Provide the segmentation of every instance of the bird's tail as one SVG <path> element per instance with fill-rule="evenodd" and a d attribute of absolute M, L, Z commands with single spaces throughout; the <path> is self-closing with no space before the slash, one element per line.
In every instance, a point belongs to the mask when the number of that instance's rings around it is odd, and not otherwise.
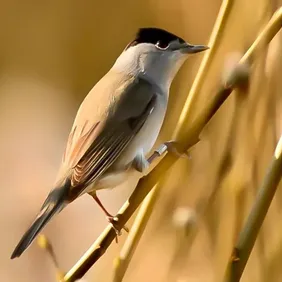
<path fill-rule="evenodd" d="M 61 211 L 64 207 L 66 203 L 66 199 L 70 186 L 70 181 L 66 181 L 62 187 L 52 190 L 43 204 L 40 212 L 30 227 L 25 233 L 16 247 L 11 256 L 11 259 L 18 257 L 27 249 L 38 234 L 53 216 L 57 213 Z"/>

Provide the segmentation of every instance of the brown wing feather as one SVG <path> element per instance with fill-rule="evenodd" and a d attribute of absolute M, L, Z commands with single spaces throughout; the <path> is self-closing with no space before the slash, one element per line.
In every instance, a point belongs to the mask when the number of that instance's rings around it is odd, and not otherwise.
<path fill-rule="evenodd" d="M 155 93 L 152 85 L 145 81 L 141 80 L 137 81 L 131 77 L 124 81 L 119 74 L 111 74 L 112 85 L 108 85 L 107 80 L 103 79 L 92 89 L 80 107 L 71 132 L 68 141 L 61 168 L 56 182 L 64 180 L 67 176 L 71 178 L 72 184 L 71 194 L 75 198 L 84 191 L 87 186 L 101 176 L 115 161 L 140 129 L 153 109 L 155 101 Z"/>
<path fill-rule="evenodd" d="M 88 185 L 92 183 L 108 169 L 117 159 L 130 142 L 142 127 L 148 116 L 152 112 L 156 100 L 154 95 L 144 110 L 142 114 L 131 119 L 128 119 L 114 127 L 111 121 L 99 135 L 75 167 L 74 167 L 71 179 L 73 188 L 71 192 L 77 195 L 81 194 Z"/>
<path fill-rule="evenodd" d="M 73 147 L 72 151 L 70 154 L 70 159 L 72 160 L 72 164 L 71 166 L 73 167 L 78 163 L 80 155 L 79 152 L 83 150 L 85 146 L 89 143 L 95 134 L 93 134 L 95 130 L 99 124 L 99 122 L 97 123 L 92 125 L 88 131 L 84 134 L 82 134 L 80 138 L 78 139 L 76 143 Z M 87 120 L 86 123 L 84 124 L 87 124 Z M 81 131 L 83 132 L 83 130 Z"/>

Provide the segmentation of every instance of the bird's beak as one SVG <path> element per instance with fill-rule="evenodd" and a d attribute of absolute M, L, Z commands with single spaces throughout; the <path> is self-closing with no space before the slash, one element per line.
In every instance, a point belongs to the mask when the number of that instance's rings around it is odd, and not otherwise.
<path fill-rule="evenodd" d="M 209 47 L 204 45 L 194 45 L 184 42 L 186 43 L 181 43 L 181 46 L 180 44 L 179 49 L 182 53 L 187 54 L 192 54 L 201 52 L 206 50 L 210 48 Z"/>

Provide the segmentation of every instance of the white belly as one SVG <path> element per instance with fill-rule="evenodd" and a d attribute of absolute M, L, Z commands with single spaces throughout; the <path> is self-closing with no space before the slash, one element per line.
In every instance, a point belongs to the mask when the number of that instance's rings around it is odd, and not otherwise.
<path fill-rule="evenodd" d="M 139 178 L 141 174 L 134 169 L 129 171 L 124 168 L 133 161 L 137 154 L 141 152 L 145 155 L 149 153 L 153 147 L 159 134 L 161 127 L 163 123 L 166 111 L 167 103 L 167 95 L 159 95 L 157 98 L 156 105 L 153 111 L 149 116 L 147 120 L 144 124 L 142 128 L 115 163 L 110 169 L 110 172 L 105 174 L 93 185 L 89 186 L 86 192 L 89 192 L 102 189 L 112 188 L 117 186 L 125 182 L 131 176 L 135 178 L 137 172 Z"/>
<path fill-rule="evenodd" d="M 161 127 L 163 123 L 166 111 L 167 101 L 167 97 L 164 95 L 159 95 L 157 98 L 156 105 L 153 111 L 149 116 L 147 120 L 144 124 L 142 128 L 139 132 L 134 138 L 118 160 L 116 164 L 116 168 L 121 168 L 133 161 L 138 152 L 142 151 L 146 156 L 153 147 L 159 134 Z"/>

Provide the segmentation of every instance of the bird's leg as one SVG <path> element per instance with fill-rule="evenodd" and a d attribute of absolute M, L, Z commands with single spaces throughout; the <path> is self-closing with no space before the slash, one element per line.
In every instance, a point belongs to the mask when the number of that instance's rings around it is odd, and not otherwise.
<path fill-rule="evenodd" d="M 146 158 L 143 152 L 144 151 L 142 151 L 138 153 L 135 157 L 131 165 L 138 171 L 142 173 L 148 169 L 150 164 Z"/>
<path fill-rule="evenodd" d="M 144 154 L 143 151 L 139 152 L 134 159 L 132 163 L 132 166 L 138 171 L 142 173 L 147 170 L 152 162 L 157 158 L 161 156 L 166 152 L 169 152 L 174 154 L 182 158 L 187 158 L 191 159 L 187 152 L 185 153 L 180 153 L 177 149 L 177 142 L 175 141 L 167 141 L 160 145 L 158 149 L 154 151 L 152 155 L 147 159 L 146 159 Z"/>
<path fill-rule="evenodd" d="M 92 197 L 103 211 L 105 214 L 108 220 L 112 225 L 115 231 L 117 236 L 116 237 L 116 242 L 118 242 L 118 236 L 122 235 L 121 234 L 121 230 L 120 232 L 117 227 L 118 218 L 109 213 L 105 207 L 103 205 L 97 195 L 96 192 L 94 192 L 90 194 Z M 129 232 L 129 229 L 125 226 L 123 226 L 122 229 L 123 229 L 127 232 Z"/>
<path fill-rule="evenodd" d="M 103 205 L 99 199 L 96 193 L 91 193 L 91 195 L 96 202 L 103 211 L 108 218 L 114 218 L 114 216 L 110 214 L 107 210 Z"/>
<path fill-rule="evenodd" d="M 190 159 L 191 158 L 188 152 L 182 153 L 180 153 L 177 149 L 177 142 L 172 140 L 170 141 L 164 142 L 164 143 L 160 145 L 158 149 L 154 151 L 152 155 L 147 159 L 148 163 L 150 164 L 157 158 L 161 156 L 166 152 L 169 152 L 174 154 L 179 157 L 184 158 Z"/>

